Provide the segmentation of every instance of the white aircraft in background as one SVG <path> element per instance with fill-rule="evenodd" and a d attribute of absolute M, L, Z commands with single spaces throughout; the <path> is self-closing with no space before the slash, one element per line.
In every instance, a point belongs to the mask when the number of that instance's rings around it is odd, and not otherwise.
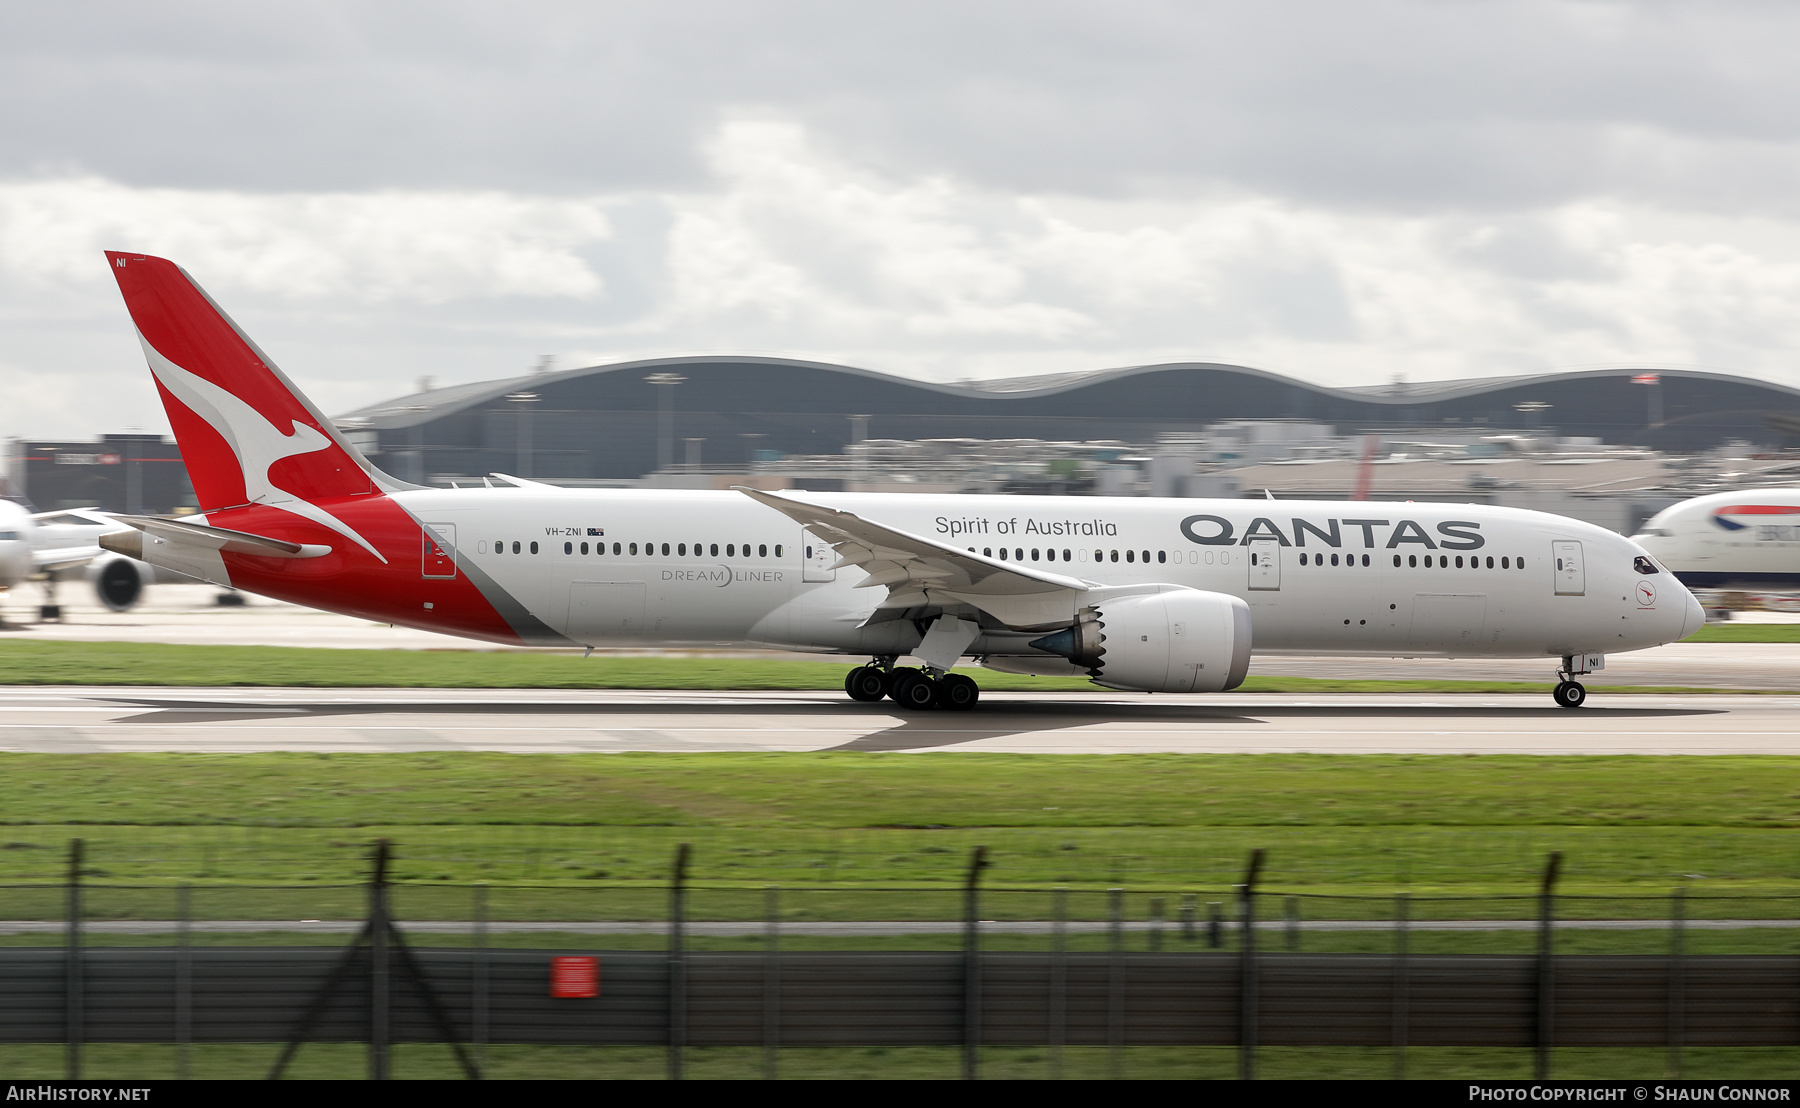
<path fill-rule="evenodd" d="M 102 605 L 115 612 L 127 611 L 138 603 L 147 584 L 187 582 L 191 579 L 102 548 L 98 543 L 100 535 L 131 529 L 108 514 L 90 508 L 33 513 L 14 501 L 0 499 L 0 589 L 9 592 L 34 579 L 44 587 L 45 602 L 39 613 L 46 618 L 60 618 L 54 599 L 54 585 L 74 575 L 84 577 Z"/>
<path fill-rule="evenodd" d="M 1689 588 L 1732 590 L 1800 590 L 1800 488 L 1767 488 L 1703 495 L 1669 507 L 1651 518 L 1634 538 Z"/>
<path fill-rule="evenodd" d="M 503 643 L 559 646 L 752 645 L 869 657 L 845 678 L 849 696 L 916 709 L 973 707 L 978 686 L 952 669 L 968 659 L 1009 672 L 1087 675 L 1106 689 L 1207 693 L 1237 687 L 1255 650 L 1392 656 L 1541 657 L 1560 661 L 1555 701 L 1576 708 L 1587 694 L 1575 677 L 1603 667 L 1605 654 L 1674 642 L 1703 625 L 1699 603 L 1633 541 L 1585 523 L 1544 513 L 1473 505 L 1336 502 L 564 489 L 503 476 L 503 487 L 436 489 L 405 484 L 373 467 L 177 265 L 146 255 L 108 252 L 205 514 L 179 519 L 119 516 L 133 531 L 101 537 L 104 548 L 225 586 L 358 617 Z M 922 660 L 921 669 L 894 665 L 905 654 Z"/>

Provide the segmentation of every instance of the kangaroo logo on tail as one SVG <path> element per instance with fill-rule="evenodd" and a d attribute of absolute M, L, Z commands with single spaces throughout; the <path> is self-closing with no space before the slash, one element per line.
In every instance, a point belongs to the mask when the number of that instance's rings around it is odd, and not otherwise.
<path fill-rule="evenodd" d="M 203 511 L 217 511 L 248 503 L 265 505 L 301 516 L 344 536 L 386 564 L 389 560 L 367 539 L 327 507 L 350 497 L 376 495 L 406 487 L 376 470 L 296 388 L 183 270 L 165 259 L 109 251 L 113 269 L 158 386 Z"/>
<path fill-rule="evenodd" d="M 323 450 L 333 445 L 331 439 L 313 427 L 289 420 L 294 433 L 286 434 L 239 397 L 168 360 L 139 335 L 153 374 L 172 395 L 212 426 L 232 449 L 241 469 L 248 502 L 264 504 L 307 517 L 351 539 L 386 564 L 388 560 L 360 534 L 329 512 L 273 484 L 268 474 L 272 466 L 283 459 Z"/>

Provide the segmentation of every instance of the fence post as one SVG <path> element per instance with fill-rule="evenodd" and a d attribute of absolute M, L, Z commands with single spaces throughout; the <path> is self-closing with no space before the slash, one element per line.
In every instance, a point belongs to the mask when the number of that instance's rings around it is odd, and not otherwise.
<path fill-rule="evenodd" d="M 1404 1080 L 1406 1076 L 1407 1051 L 1409 1034 L 1409 947 L 1410 895 L 1403 891 L 1396 896 L 1395 907 L 1396 941 L 1393 989 L 1393 1023 L 1392 1028 L 1393 1080 Z"/>
<path fill-rule="evenodd" d="M 763 1023 L 764 1079 L 777 1080 L 780 1027 L 779 887 L 772 884 L 765 887 L 765 953 L 763 995 Z"/>
<path fill-rule="evenodd" d="M 1184 942 L 1191 942 L 1196 939 L 1197 894 L 1187 893 L 1182 896 L 1180 908 L 1180 921 L 1181 937 Z"/>
<path fill-rule="evenodd" d="M 76 837 L 70 841 L 67 870 L 66 903 L 65 1008 L 66 1078 L 77 1081 L 82 1075 L 82 1053 L 85 1017 L 82 951 L 82 891 L 81 882 L 85 840 Z"/>
<path fill-rule="evenodd" d="M 376 841 L 374 863 L 369 893 L 371 960 L 369 1075 L 370 1080 L 387 1080 L 389 1076 L 389 1050 L 391 994 L 388 887 L 389 839 L 381 838 Z"/>
<path fill-rule="evenodd" d="M 1162 948 L 1162 934 L 1165 911 L 1165 898 L 1152 898 L 1150 904 L 1149 930 L 1150 930 L 1148 946 L 1151 951 L 1160 952 Z"/>
<path fill-rule="evenodd" d="M 1546 1080 L 1549 1076 L 1551 1048 L 1555 1032 L 1554 996 L 1555 992 L 1553 932 L 1554 914 L 1554 890 L 1562 860 L 1561 851 L 1554 851 L 1549 854 L 1543 873 L 1539 897 L 1539 936 L 1538 941 L 1536 1045 L 1534 1071 L 1536 1080 Z"/>
<path fill-rule="evenodd" d="M 1066 1037 L 1067 947 L 1066 939 L 1067 887 L 1057 887 L 1053 893 L 1053 922 L 1048 1015 L 1048 1037 L 1051 1054 L 1051 1078 L 1060 1081 L 1063 1077 L 1063 1048 Z"/>
<path fill-rule="evenodd" d="M 487 948 L 489 904 L 489 884 L 481 881 L 473 889 L 474 958 L 471 968 L 471 1043 L 477 1064 L 485 1068 L 487 1058 L 486 1049 L 490 1034 L 490 984 Z"/>
<path fill-rule="evenodd" d="M 978 1080 L 982 1016 L 982 990 L 979 923 L 980 919 L 979 881 L 981 872 L 987 865 L 985 845 L 974 847 L 966 877 L 964 895 L 964 1034 L 962 1076 L 964 1080 Z"/>
<path fill-rule="evenodd" d="M 1124 982 L 1124 889 L 1115 887 L 1109 890 L 1109 946 L 1107 1030 L 1109 1080 L 1122 1080 L 1125 993 Z"/>
<path fill-rule="evenodd" d="M 1264 849 L 1258 848 L 1252 851 L 1242 883 L 1238 887 L 1241 904 L 1242 934 L 1240 948 L 1240 977 L 1239 1080 L 1254 1080 L 1257 1043 L 1258 1005 L 1258 987 L 1256 949 L 1256 885 L 1265 857 Z"/>
<path fill-rule="evenodd" d="M 1223 905 L 1219 902 L 1207 902 L 1207 946 L 1211 949 L 1219 949 L 1223 944 Z"/>
<path fill-rule="evenodd" d="M 1685 886 L 1674 889 L 1671 899 L 1671 942 L 1668 992 L 1668 1077 L 1681 1078 L 1683 1066 L 1682 1054 L 1685 1034 Z"/>
<path fill-rule="evenodd" d="M 175 1004 L 176 1079 L 187 1080 L 190 1076 L 190 1049 L 192 1038 L 192 1009 L 193 975 L 190 920 L 192 916 L 190 884 L 182 883 L 177 887 L 177 934 Z"/>
<path fill-rule="evenodd" d="M 668 995 L 668 1039 L 667 1076 L 669 1080 L 681 1080 L 683 1075 L 684 1050 L 687 1030 L 686 973 L 684 942 L 685 886 L 691 844 L 681 843 L 674 861 L 669 904 Z"/>

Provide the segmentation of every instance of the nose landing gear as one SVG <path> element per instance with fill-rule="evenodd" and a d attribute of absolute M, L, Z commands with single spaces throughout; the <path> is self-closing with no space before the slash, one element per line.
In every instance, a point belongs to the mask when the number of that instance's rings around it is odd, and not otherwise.
<path fill-rule="evenodd" d="M 1553 690 L 1553 698 L 1558 705 L 1565 708 L 1579 708 L 1585 703 L 1587 692 L 1584 686 L 1574 679 L 1577 675 L 1585 675 L 1605 669 L 1605 654 L 1575 654 L 1564 656 L 1557 672 L 1559 681 Z"/>
<path fill-rule="evenodd" d="M 1571 680 L 1563 680 L 1556 685 L 1553 691 L 1553 698 L 1558 705 L 1565 708 L 1580 708 L 1585 701 L 1587 694 L 1584 686 L 1578 682 Z"/>

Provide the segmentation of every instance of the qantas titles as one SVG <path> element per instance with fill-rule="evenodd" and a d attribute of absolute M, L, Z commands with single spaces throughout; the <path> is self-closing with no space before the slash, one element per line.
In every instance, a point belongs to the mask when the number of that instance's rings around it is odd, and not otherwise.
<path fill-rule="evenodd" d="M 1239 536 L 1232 522 L 1220 515 L 1196 514 L 1181 520 L 1180 529 L 1188 539 L 1198 544 L 1212 546 L 1245 545 L 1258 540 L 1276 541 L 1282 546 L 1304 548 L 1310 538 L 1336 549 L 1344 544 L 1347 529 L 1360 530 L 1363 549 L 1377 549 L 1376 527 L 1393 529 L 1385 534 L 1385 549 L 1396 549 L 1403 544 L 1418 544 L 1428 549 L 1475 550 L 1485 546 L 1485 539 L 1479 532 L 1480 524 L 1472 521 L 1442 521 L 1434 527 L 1441 537 L 1435 542 L 1417 521 L 1403 519 L 1396 522 L 1383 519 L 1344 518 L 1327 520 L 1323 526 L 1301 518 L 1291 519 L 1291 532 L 1286 533 L 1269 517 L 1256 517 Z"/>

